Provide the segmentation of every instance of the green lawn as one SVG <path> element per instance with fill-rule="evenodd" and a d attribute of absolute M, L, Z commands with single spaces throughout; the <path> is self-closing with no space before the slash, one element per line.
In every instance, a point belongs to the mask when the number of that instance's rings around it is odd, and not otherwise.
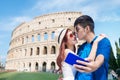
<path fill-rule="evenodd" d="M 0 74 L 0 80 L 57 80 L 58 76 L 57 74 L 48 73 L 42 72 L 30 72 L 32 73 L 28 72 L 3 72 L 1 73 Z"/>

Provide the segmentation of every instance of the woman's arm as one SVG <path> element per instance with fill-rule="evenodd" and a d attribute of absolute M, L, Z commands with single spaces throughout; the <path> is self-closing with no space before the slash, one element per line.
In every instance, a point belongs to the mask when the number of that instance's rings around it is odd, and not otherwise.
<path fill-rule="evenodd" d="M 98 42 L 93 41 L 95 42 L 93 43 L 91 51 L 87 59 L 88 60 L 90 61 L 94 61 L 96 54 L 96 53 Z"/>
<path fill-rule="evenodd" d="M 97 48 L 99 41 L 100 41 L 107 36 L 103 34 L 100 34 L 98 37 L 93 43 L 91 51 L 87 59 L 87 60 L 91 61 L 95 60 L 95 59 Z"/>

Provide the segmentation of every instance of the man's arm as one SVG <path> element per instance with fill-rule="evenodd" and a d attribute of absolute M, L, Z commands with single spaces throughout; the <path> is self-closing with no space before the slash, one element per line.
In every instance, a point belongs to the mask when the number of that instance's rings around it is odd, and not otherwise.
<path fill-rule="evenodd" d="M 75 64 L 74 67 L 75 67 L 77 71 L 82 72 L 92 72 L 96 70 L 103 64 L 104 60 L 104 56 L 100 54 L 100 55 L 97 56 L 95 61 L 93 61 L 89 62 L 89 63 L 78 60 L 77 61 L 78 63 L 86 65 L 87 66 L 83 66 Z"/>
<path fill-rule="evenodd" d="M 108 63 L 110 52 L 111 46 L 109 40 L 107 39 L 105 39 L 101 41 L 98 48 L 99 48 L 98 52 L 97 50 L 98 54 L 95 60 L 96 61 L 90 61 L 89 63 L 77 60 L 77 62 L 81 64 L 85 65 L 87 66 L 83 66 L 75 64 L 74 66 L 78 71 L 83 72 L 92 72 L 96 70 L 102 65 L 104 61 L 107 61 Z"/>

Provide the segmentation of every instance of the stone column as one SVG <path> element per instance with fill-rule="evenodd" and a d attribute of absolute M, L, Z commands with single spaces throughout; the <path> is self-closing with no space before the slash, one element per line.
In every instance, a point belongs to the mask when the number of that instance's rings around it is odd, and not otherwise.
<path fill-rule="evenodd" d="M 47 60 L 47 68 L 46 66 L 47 71 L 50 71 L 51 67 L 50 61 L 51 62 L 50 60 Z"/>
<path fill-rule="evenodd" d="M 39 59 L 38 65 L 39 63 L 39 71 L 42 71 L 42 63 Z"/>
<path fill-rule="evenodd" d="M 38 41 L 38 37 L 37 33 L 35 34 L 34 35 L 34 42 L 37 42 Z"/>
<path fill-rule="evenodd" d="M 35 70 L 35 62 L 33 61 L 31 61 L 31 72 L 34 72 Z"/>

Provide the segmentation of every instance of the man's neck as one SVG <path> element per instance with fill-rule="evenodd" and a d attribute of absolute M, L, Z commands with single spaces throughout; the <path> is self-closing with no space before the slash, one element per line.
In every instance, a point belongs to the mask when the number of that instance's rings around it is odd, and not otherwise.
<path fill-rule="evenodd" d="M 95 35 L 94 33 L 88 33 L 86 37 L 85 36 L 85 40 L 89 43 L 94 39 Z"/>

